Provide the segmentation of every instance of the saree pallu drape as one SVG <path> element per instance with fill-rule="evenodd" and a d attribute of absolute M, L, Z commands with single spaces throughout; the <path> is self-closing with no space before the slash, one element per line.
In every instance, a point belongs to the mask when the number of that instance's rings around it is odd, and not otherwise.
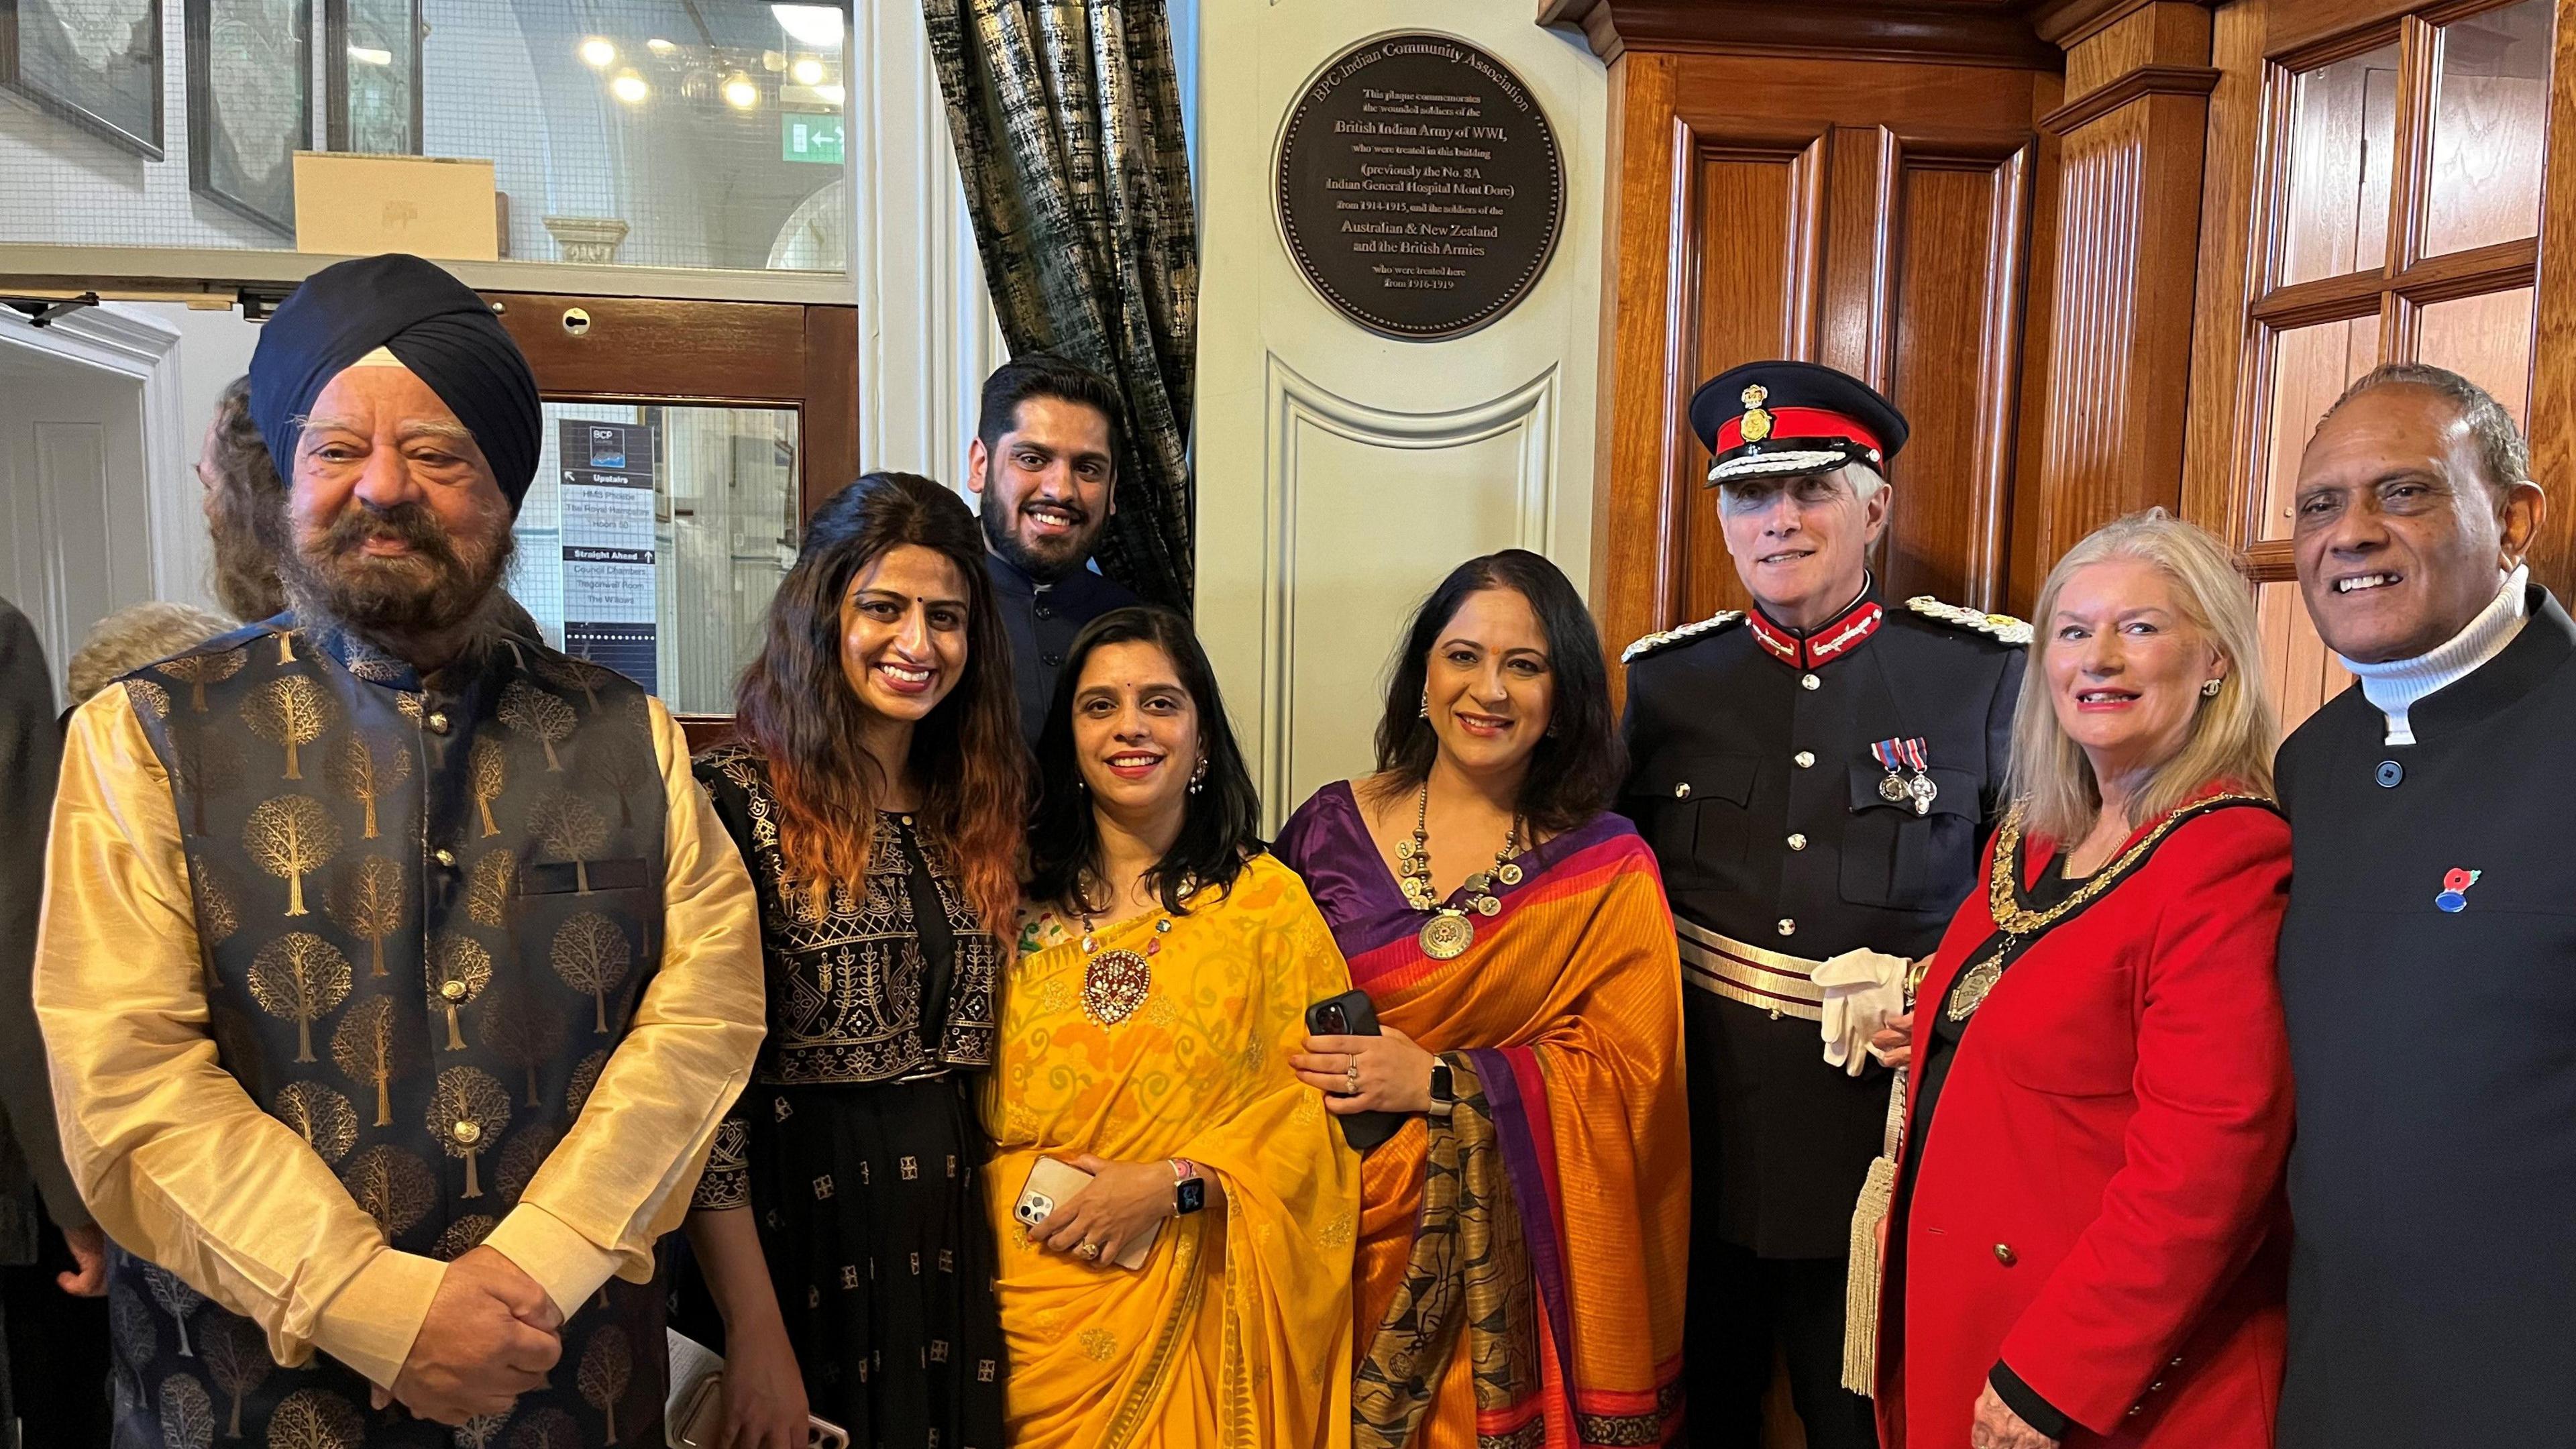
<path fill-rule="evenodd" d="M 1288 827 L 1280 850 L 1303 870 L 1309 848 L 1336 856 L 1328 868 L 1356 886 L 1326 896 L 1328 918 L 1380 1020 L 1451 1062 L 1461 1103 L 1448 1120 L 1418 1119 L 1365 1159 L 1356 1295 L 1358 1346 L 1354 1443 L 1364 1449 L 1664 1444 L 1677 1437 L 1690 1192 L 1679 973 L 1670 915 L 1652 856 L 1626 820 L 1608 814 L 1519 858 L 1525 880 L 1503 891 L 1499 915 L 1477 919 L 1474 943 L 1453 961 L 1424 955 L 1412 911 L 1335 912 L 1335 904 L 1373 899 L 1376 857 L 1356 858 L 1366 839 L 1346 790 L 1299 813 L 1331 807 L 1342 829 Z"/>
<path fill-rule="evenodd" d="M 923 13 L 997 320 L 1013 354 L 1049 350 L 1113 378 L 1128 405 L 1128 446 L 1119 462 L 1119 503 L 1098 550 L 1103 570 L 1144 597 L 1187 610 L 1191 602 L 1194 502 L 1188 459 L 1198 276 L 1195 218 L 1170 29 L 1163 0 L 923 0 Z"/>
<path fill-rule="evenodd" d="M 998 1059 L 981 1101 L 996 1153 L 983 1179 L 999 1242 L 999 1297 L 1010 1366 L 1006 1392 L 1009 1443 L 1022 1449 L 1340 1449 L 1349 1443 L 1351 1257 L 1359 1205 L 1359 1166 L 1314 1092 L 1297 1081 L 1286 1058 L 1303 1043 L 1305 1006 L 1349 989 L 1346 965 L 1296 875 L 1267 856 L 1254 859 L 1223 898 L 1205 892 L 1162 933 L 1155 912 L 1100 931 L 1098 951 L 1145 954 L 1151 974 L 1142 1005 L 1107 1025 L 1087 1010 L 1080 928 L 1041 913 L 1025 925 L 1021 957 L 1006 982 Z M 1033 1242 L 1012 1211 L 1035 1163 L 1087 1152 L 1121 1163 L 1188 1157 L 1222 1186 L 1222 1207 L 1165 1221 L 1141 1270 L 1051 1252 Z"/>

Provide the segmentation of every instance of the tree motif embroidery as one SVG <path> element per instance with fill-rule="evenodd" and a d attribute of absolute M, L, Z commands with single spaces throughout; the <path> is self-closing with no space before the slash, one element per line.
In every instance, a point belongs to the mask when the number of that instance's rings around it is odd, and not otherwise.
<path fill-rule="evenodd" d="M 469 771 L 471 792 L 476 803 L 481 823 L 481 838 L 489 838 L 500 833 L 492 812 L 492 804 L 504 791 L 506 776 L 506 749 L 497 739 L 486 736 L 477 739 L 469 751 Z"/>
<path fill-rule="evenodd" d="M 543 748 L 549 772 L 559 772 L 561 768 L 555 749 L 556 744 L 569 738 L 576 726 L 577 720 L 573 707 L 559 697 L 515 680 L 504 689 L 497 712 L 499 720 L 514 732 L 536 738 Z"/>
<path fill-rule="evenodd" d="M 498 1224 L 496 1217 L 480 1214 L 471 1214 L 456 1219 L 443 1230 L 431 1249 L 430 1256 L 442 1262 L 451 1262 L 482 1243 Z"/>
<path fill-rule="evenodd" d="M 475 1067 L 453 1067 L 439 1073 L 427 1114 L 427 1127 L 449 1156 L 464 1160 L 467 1175 L 461 1199 L 482 1196 L 477 1168 L 478 1157 L 507 1128 L 512 1109 L 505 1088 L 487 1073 Z"/>
<path fill-rule="evenodd" d="M 303 902 L 303 877 L 317 870 L 340 848 L 341 830 L 322 803 L 305 796 L 283 796 L 264 801 L 251 811 L 244 827 L 244 846 L 251 857 L 269 874 L 288 881 L 291 890 L 285 915 L 290 917 L 308 914 Z"/>
<path fill-rule="evenodd" d="M 216 979 L 212 950 L 231 937 L 238 929 L 239 917 L 230 895 L 221 884 L 211 867 L 202 863 L 191 863 L 189 871 L 193 913 L 207 980 L 210 986 Z"/>
<path fill-rule="evenodd" d="M 329 1391 L 303 1388 L 284 1397 L 270 1417 L 267 1438 L 268 1449 L 362 1449 L 367 1431 L 361 1415 L 348 1401 Z"/>
<path fill-rule="evenodd" d="M 538 1106 L 539 1074 L 559 1049 L 567 1023 L 563 1012 L 528 980 L 512 980 L 494 988 L 482 1002 L 479 1033 L 484 1047 L 504 1063 L 525 1072 L 525 1100 L 532 1109 Z"/>
<path fill-rule="evenodd" d="M 166 1449 L 209 1449 L 214 1434 L 214 1418 L 211 1398 L 203 1384 L 191 1375 L 179 1372 L 164 1379 L 159 1390 L 160 1428 Z"/>
<path fill-rule="evenodd" d="M 242 718 L 255 734 L 284 750 L 284 780 L 300 780 L 299 747 L 317 740 L 330 723 L 334 708 L 330 695 L 309 676 L 291 675 L 257 688 L 242 704 Z"/>
<path fill-rule="evenodd" d="M 594 998 L 596 1035 L 610 1031 L 604 997 L 622 983 L 629 969 L 632 952 L 623 929 L 602 913 L 584 911 L 569 918 L 556 931 L 548 957 L 553 970 L 570 988 L 591 994 Z"/>
<path fill-rule="evenodd" d="M 143 1266 L 146 1286 L 153 1300 L 176 1321 L 178 1330 L 178 1355 L 184 1357 L 193 1357 L 187 1326 L 189 1317 L 206 1301 L 203 1295 L 165 1268 L 148 1263 Z"/>
<path fill-rule="evenodd" d="M 280 1090 L 273 1115 L 298 1130 L 308 1144 L 326 1163 L 335 1162 L 354 1146 L 358 1130 L 355 1112 L 347 1097 L 320 1083 L 296 1080 Z"/>
<path fill-rule="evenodd" d="M 227 681 L 240 672 L 247 660 L 247 649 L 235 648 L 219 653 L 194 655 L 163 661 L 158 671 L 172 679 L 190 686 L 190 706 L 193 712 L 203 714 L 207 709 L 205 685 Z"/>
<path fill-rule="evenodd" d="M 419 1225 L 439 1194 L 436 1178 L 429 1166 L 414 1154 L 386 1145 L 377 1145 L 367 1149 L 354 1158 L 341 1180 L 359 1206 L 370 1214 L 390 1240 Z"/>
<path fill-rule="evenodd" d="M 205 808 L 208 797 L 231 794 L 242 786 L 249 769 L 246 753 L 230 731 L 200 730 L 175 751 L 171 763 L 171 782 L 174 793 L 186 799 L 190 806 L 191 828 L 201 836 L 205 830 Z"/>
<path fill-rule="evenodd" d="M 545 1126 L 531 1126 L 513 1134 L 499 1159 L 496 1181 L 498 1191 L 505 1204 L 515 1207 L 562 1135 L 558 1132 Z"/>
<path fill-rule="evenodd" d="M 581 1397 L 604 1414 L 606 1431 L 605 1445 L 617 1445 L 616 1408 L 629 1383 L 632 1370 L 632 1350 L 623 1328 L 611 1323 L 595 1331 L 584 1351 L 576 1378 Z"/>
<path fill-rule="evenodd" d="M 248 986 L 257 1004 L 272 1016 L 296 1023 L 298 1030 L 298 1063 L 315 1061 L 311 1045 L 311 1024 L 339 1004 L 352 988 L 350 964 L 338 949 L 322 938 L 307 932 L 292 932 L 271 941 L 257 952 L 248 974 Z"/>
<path fill-rule="evenodd" d="M 599 813 L 585 800 L 569 792 L 556 789 L 541 797 L 530 812 L 529 823 L 546 855 L 575 864 L 577 893 L 588 894 L 587 862 L 606 845 L 607 825 Z"/>
<path fill-rule="evenodd" d="M 499 1413 L 471 1418 L 453 1429 L 454 1442 L 458 1449 L 491 1449 L 498 1441 L 498 1434 L 511 1418 L 511 1410 L 505 1410 Z"/>
<path fill-rule="evenodd" d="M 412 773 L 411 753 L 399 744 L 387 742 L 382 748 L 370 743 L 364 732 L 353 728 L 343 737 L 339 745 L 330 752 L 326 772 L 332 788 L 363 807 L 362 839 L 378 839 L 377 810 L 379 801 L 389 797 Z"/>
<path fill-rule="evenodd" d="M 391 858 L 370 854 L 359 857 L 337 878 L 326 897 L 326 912 L 334 923 L 351 936 L 369 944 L 371 977 L 386 977 L 382 943 L 402 926 L 408 898 L 401 869 Z"/>
<path fill-rule="evenodd" d="M 583 695 L 589 711 L 595 715 L 598 709 L 597 689 L 615 678 L 611 671 L 588 661 L 569 656 L 546 653 L 538 656 L 533 666 L 534 672 L 548 683 L 558 688 L 579 690 Z"/>
<path fill-rule="evenodd" d="M 171 701 L 167 690 L 156 682 L 134 676 L 123 681 L 130 705 L 138 716 L 147 714 L 156 719 L 167 719 L 171 709 Z"/>
<path fill-rule="evenodd" d="M 496 848 L 477 859 L 469 872 L 466 889 L 466 913 L 472 922 L 487 929 L 502 930 L 509 924 L 510 908 L 517 882 L 517 862 L 514 853 L 506 848 Z"/>
<path fill-rule="evenodd" d="M 596 788 L 614 797 L 618 805 L 620 828 L 632 828 L 635 822 L 630 801 L 635 792 L 654 777 L 659 765 L 643 752 L 611 746 L 594 753 L 585 773 L 585 779 Z"/>
<path fill-rule="evenodd" d="M 578 1425 L 571 1415 L 562 1409 L 549 1406 L 537 1409 L 512 1432 L 506 1449 L 581 1449 Z"/>
<path fill-rule="evenodd" d="M 128 1290 L 121 1280 L 112 1280 L 109 1295 L 109 1316 L 112 1341 L 126 1366 L 139 1375 L 148 1370 L 158 1351 L 156 1317 L 140 1296 Z"/>
<path fill-rule="evenodd" d="M 608 1051 L 604 1048 L 592 1052 L 577 1063 L 568 1080 L 566 1092 L 566 1109 L 568 1118 L 577 1119 L 584 1108 L 608 1059 Z"/>
<path fill-rule="evenodd" d="M 356 1004 L 341 1021 L 332 1038 L 331 1051 L 335 1066 L 357 1085 L 374 1087 L 376 1108 L 372 1126 L 393 1126 L 389 1088 L 390 1081 L 422 1063 L 423 1054 L 413 1035 L 401 1029 L 393 999 L 375 995 Z"/>
<path fill-rule="evenodd" d="M 233 1314 L 221 1314 L 208 1325 L 201 1344 L 201 1356 L 216 1388 L 230 1399 L 229 1416 L 225 1438 L 241 1439 L 241 1416 L 244 1399 L 258 1389 L 274 1366 L 258 1324 Z"/>
<path fill-rule="evenodd" d="M 431 1007 L 444 1009 L 448 1037 L 447 1050 L 462 1050 L 467 1046 L 459 1030 L 459 1008 L 475 999 L 491 981 L 492 963 L 489 952 L 479 943 L 459 932 L 442 933 L 433 944 L 426 980 L 427 997 Z"/>

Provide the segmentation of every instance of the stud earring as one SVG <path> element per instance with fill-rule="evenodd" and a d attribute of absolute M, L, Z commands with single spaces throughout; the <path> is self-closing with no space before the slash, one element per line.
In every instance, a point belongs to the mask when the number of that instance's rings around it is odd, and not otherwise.
<path fill-rule="evenodd" d="M 2222 690 L 2224 683 L 2224 676 L 2205 680 L 2199 692 L 2206 698 L 2215 698 Z"/>

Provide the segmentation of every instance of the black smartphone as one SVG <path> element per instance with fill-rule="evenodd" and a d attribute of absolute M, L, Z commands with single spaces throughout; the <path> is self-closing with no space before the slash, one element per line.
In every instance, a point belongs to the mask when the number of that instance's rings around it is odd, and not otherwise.
<path fill-rule="evenodd" d="M 1305 1014 L 1311 1036 L 1376 1036 L 1382 1034 L 1372 1004 L 1365 992 L 1355 989 L 1310 1006 Z M 1405 1114 L 1371 1111 L 1339 1117 L 1346 1141 L 1356 1151 L 1364 1153 L 1393 1136 L 1404 1124 Z"/>

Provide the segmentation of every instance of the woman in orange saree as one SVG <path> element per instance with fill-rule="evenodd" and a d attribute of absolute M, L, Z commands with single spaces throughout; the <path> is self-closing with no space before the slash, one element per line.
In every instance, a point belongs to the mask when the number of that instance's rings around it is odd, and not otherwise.
<path fill-rule="evenodd" d="M 1393 674 L 1376 775 L 1324 787 L 1291 818 L 1275 849 L 1306 881 L 1379 1019 L 1382 1036 L 1311 1036 L 1295 1064 L 1336 1113 L 1403 1113 L 1402 1127 L 1364 1158 L 1355 1296 L 1358 1365 L 1353 1390 L 1353 1444 L 1370 1449 L 1664 1444 L 1681 1426 L 1680 1352 L 1688 1228 L 1689 1156 L 1680 1049 L 1680 987 L 1673 932 L 1654 859 L 1628 822 L 1601 809 L 1621 771 L 1597 636 L 1572 586 L 1545 560 L 1517 549 L 1464 564 L 1419 610 Z"/>

